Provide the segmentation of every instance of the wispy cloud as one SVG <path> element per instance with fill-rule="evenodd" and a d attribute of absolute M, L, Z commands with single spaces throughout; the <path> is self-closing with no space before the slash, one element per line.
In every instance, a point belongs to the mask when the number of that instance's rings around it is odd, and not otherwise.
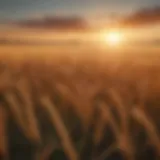
<path fill-rule="evenodd" d="M 51 17 L 39 18 L 29 19 L 25 20 L 21 20 L 14 22 L 14 24 L 20 27 L 28 28 L 39 29 L 46 29 L 61 30 L 59 31 L 66 30 L 77 30 L 75 31 L 82 30 L 87 30 L 89 27 L 88 23 L 85 20 L 85 19 L 78 17 L 72 17 L 56 16 L 49 16 Z"/>
<path fill-rule="evenodd" d="M 135 27 L 145 25 L 150 25 L 158 23 L 160 23 L 160 6 L 156 6 L 158 7 L 150 8 L 142 9 L 134 13 L 133 14 L 122 19 L 121 24 L 125 26 L 129 26 L 133 27 L 131 26 Z"/>

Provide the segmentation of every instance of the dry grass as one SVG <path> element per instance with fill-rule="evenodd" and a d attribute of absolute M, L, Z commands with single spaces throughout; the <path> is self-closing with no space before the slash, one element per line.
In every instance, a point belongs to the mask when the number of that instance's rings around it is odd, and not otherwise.
<path fill-rule="evenodd" d="M 9 144 L 7 138 L 8 133 L 5 128 L 7 121 L 14 121 L 21 131 L 31 143 L 36 145 L 38 156 L 49 157 L 43 153 L 51 153 L 46 151 L 45 146 L 51 146 L 51 148 L 62 147 L 69 160 L 87 159 L 104 160 L 108 158 L 117 151 L 121 153 L 123 157 L 129 160 L 143 159 L 141 150 L 138 150 L 139 146 L 147 147 L 148 145 L 153 147 L 158 160 L 160 157 L 160 131 L 159 127 L 160 99 L 160 67 L 158 66 L 139 64 L 130 65 L 131 61 L 122 62 L 116 69 L 111 65 L 93 60 L 83 59 L 75 61 L 71 58 L 51 60 L 47 59 L 37 61 L 32 59 L 18 60 L 12 60 L 3 59 L 0 76 L 1 80 L 0 87 L 1 98 L 0 117 L 1 120 L 0 137 L 5 137 L 0 140 L 0 153 L 6 156 L 8 152 L 7 148 Z M 141 135 L 146 135 L 144 142 L 141 142 Z"/>

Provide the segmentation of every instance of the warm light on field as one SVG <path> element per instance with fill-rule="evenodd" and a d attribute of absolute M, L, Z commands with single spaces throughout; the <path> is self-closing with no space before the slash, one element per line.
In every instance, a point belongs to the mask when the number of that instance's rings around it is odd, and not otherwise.
<path fill-rule="evenodd" d="M 119 44 L 123 41 L 123 37 L 122 33 L 114 31 L 110 32 L 107 34 L 106 32 L 105 38 L 104 36 L 106 43 L 108 43 L 110 45 L 115 45 L 113 46 L 119 45 L 121 45 Z"/>

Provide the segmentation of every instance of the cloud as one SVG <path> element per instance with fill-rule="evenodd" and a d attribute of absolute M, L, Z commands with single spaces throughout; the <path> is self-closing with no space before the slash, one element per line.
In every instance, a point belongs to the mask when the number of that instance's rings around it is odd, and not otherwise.
<path fill-rule="evenodd" d="M 142 9 L 129 16 L 122 19 L 121 24 L 125 26 L 129 26 L 133 27 L 132 26 L 136 27 L 144 25 L 150 25 L 160 23 L 160 6 L 156 6 L 158 7 L 150 8 Z"/>
<path fill-rule="evenodd" d="M 88 25 L 86 21 L 82 18 L 78 17 L 72 17 L 56 16 L 50 16 L 52 17 L 38 18 L 25 20 L 21 20 L 14 22 L 14 24 L 20 27 L 28 28 L 39 29 L 50 29 L 63 31 L 67 30 L 87 30 L 89 26 Z"/>

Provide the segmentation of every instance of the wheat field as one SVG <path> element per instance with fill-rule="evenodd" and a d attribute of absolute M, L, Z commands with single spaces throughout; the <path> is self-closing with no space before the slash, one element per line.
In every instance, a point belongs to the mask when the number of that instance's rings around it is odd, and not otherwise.
<path fill-rule="evenodd" d="M 25 160 L 49 160 L 54 159 L 61 160 L 124 160 L 147 160 L 160 159 L 160 120 L 159 116 L 160 110 L 160 67 L 158 61 L 150 63 L 140 59 L 133 63 L 131 58 L 128 60 L 122 61 L 116 65 L 117 61 L 101 60 L 86 58 L 79 58 L 75 59 L 70 56 L 64 56 L 63 58 L 46 56 L 42 58 L 37 59 L 33 56 L 32 58 L 28 56 L 17 57 L 5 54 L 0 58 L 0 91 L 1 95 L 0 118 L 0 159 L 8 160 L 17 160 L 21 159 Z"/>

